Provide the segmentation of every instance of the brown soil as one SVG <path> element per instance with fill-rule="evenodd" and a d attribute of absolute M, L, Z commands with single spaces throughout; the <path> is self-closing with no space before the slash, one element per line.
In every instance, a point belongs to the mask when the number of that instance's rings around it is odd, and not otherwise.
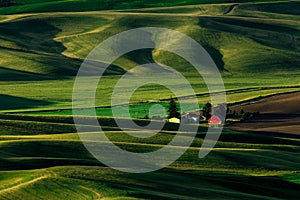
<path fill-rule="evenodd" d="M 242 109 L 246 112 L 255 112 L 257 111 L 261 113 L 252 119 L 244 122 L 240 122 L 230 125 L 230 128 L 234 130 L 244 131 L 267 132 L 271 133 L 288 134 L 293 134 L 300 135 L 300 91 L 295 93 L 283 94 L 277 95 L 263 99 L 251 104 L 238 106 L 233 106 L 229 109 L 235 110 L 238 112 Z"/>

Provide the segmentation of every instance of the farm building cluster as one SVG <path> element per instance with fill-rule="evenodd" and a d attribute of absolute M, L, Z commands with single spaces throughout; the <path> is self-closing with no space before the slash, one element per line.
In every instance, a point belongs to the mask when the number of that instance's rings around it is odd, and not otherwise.
<path fill-rule="evenodd" d="M 194 124 L 198 124 L 202 122 L 207 122 L 211 126 L 216 126 L 223 125 L 225 122 L 225 117 L 223 117 L 220 115 L 212 115 L 208 120 L 205 116 L 201 115 L 201 111 L 197 111 L 195 112 L 189 112 L 184 114 L 179 118 L 174 117 L 169 119 L 168 118 L 168 122 L 173 123 Z"/>

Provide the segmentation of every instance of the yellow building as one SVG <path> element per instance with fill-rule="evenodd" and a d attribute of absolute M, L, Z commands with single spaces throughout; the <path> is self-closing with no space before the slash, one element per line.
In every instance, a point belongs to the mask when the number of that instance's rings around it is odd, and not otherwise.
<path fill-rule="evenodd" d="M 171 118 L 167 121 L 171 123 L 175 123 L 179 124 L 180 123 L 180 119 L 173 117 L 175 118 Z"/>

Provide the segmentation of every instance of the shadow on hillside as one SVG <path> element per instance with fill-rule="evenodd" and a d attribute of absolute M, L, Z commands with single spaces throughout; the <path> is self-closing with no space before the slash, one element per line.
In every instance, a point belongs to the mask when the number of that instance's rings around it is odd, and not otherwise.
<path fill-rule="evenodd" d="M 10 55 L 5 63 L 2 67 L 6 69 L 5 65 L 10 65 L 6 68 L 16 69 L 10 71 L 10 78 L 6 79 L 11 81 L 16 80 L 28 80 L 27 76 L 31 76 L 31 79 L 38 75 L 38 80 L 51 78 L 54 79 L 64 79 L 64 78 L 76 75 L 83 60 L 75 58 L 72 58 L 62 55 L 66 48 L 63 44 L 54 40 L 54 39 L 62 30 L 52 25 L 48 22 L 49 18 L 44 18 L 28 17 L 20 20 L 2 23 L 0 25 L 0 39 L 7 41 L 13 45 L 8 48 L 0 45 L 1 50 L 0 53 L 0 57 L 6 57 L 6 55 Z M 116 66 L 112 66 L 106 74 L 121 74 L 125 72 Z M 24 77 L 20 77 L 18 70 L 20 66 L 24 69 L 23 73 Z M 29 71 L 34 73 L 28 74 Z"/>
<path fill-rule="evenodd" d="M 273 2 L 269 3 L 269 2 L 258 4 L 241 4 L 238 6 L 242 9 L 244 9 L 257 12 L 257 11 L 262 12 L 274 13 L 279 14 L 296 15 L 300 15 L 300 2 L 292 1 L 288 1 L 284 2 Z"/>
<path fill-rule="evenodd" d="M 223 60 L 223 56 L 219 50 L 211 46 L 207 45 L 203 45 L 203 46 L 205 49 L 213 59 L 219 70 L 225 71 L 229 71 L 224 68 L 225 64 Z"/>
<path fill-rule="evenodd" d="M 47 101 L 37 100 L 30 99 L 26 98 L 12 96 L 8 95 L 0 94 L 0 110 L 5 110 L 20 109 L 35 108 L 37 107 L 51 105 L 52 103 Z"/>
<path fill-rule="evenodd" d="M 18 70 L 13 69 L 9 69 L 0 66 L 0 81 L 35 81 L 52 79 L 54 78 L 44 75 L 42 75 L 35 73 L 26 72 Z"/>
<path fill-rule="evenodd" d="M 249 19 L 235 18 L 213 17 L 201 17 L 198 24 L 202 27 L 222 32 L 226 32 L 234 34 L 237 34 L 242 36 L 247 37 L 257 42 L 270 47 L 291 51 L 299 51 L 299 43 L 298 36 L 300 32 L 299 30 L 285 26 L 277 24 L 273 24 L 266 22 L 262 21 L 250 21 Z M 279 41 L 285 41 L 283 42 L 277 42 Z"/>

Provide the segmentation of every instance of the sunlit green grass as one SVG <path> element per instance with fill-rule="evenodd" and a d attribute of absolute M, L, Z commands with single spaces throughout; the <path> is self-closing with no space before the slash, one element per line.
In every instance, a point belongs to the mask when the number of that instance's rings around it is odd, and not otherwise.
<path fill-rule="evenodd" d="M 145 174 L 133 174 L 123 173 L 106 167 L 92 156 L 85 148 L 76 131 L 72 116 L 72 97 L 74 78 L 81 63 L 91 50 L 108 37 L 129 29 L 147 26 L 170 28 L 189 35 L 203 46 L 211 55 L 221 72 L 227 93 L 227 102 L 231 103 L 258 98 L 279 93 L 300 91 L 299 64 L 300 60 L 298 35 L 300 30 L 299 1 L 256 3 L 249 1 L 239 1 L 237 6 L 232 4 L 237 2 L 229 0 L 201 1 L 130 1 L 87 1 L 75 0 L 69 1 L 23 0 L 24 5 L 0 9 L 0 14 L 19 13 L 32 13 L 26 14 L 0 16 L 0 58 L 0 93 L 0 199 L 158 199 L 295 199 L 299 198 L 300 180 L 300 140 L 296 138 L 289 138 L 253 133 L 238 132 L 225 129 L 213 151 L 202 160 L 198 156 L 208 126 L 202 123 L 191 146 L 182 157 L 165 169 Z M 134 152 L 145 153 L 160 149 L 174 138 L 176 134 L 180 134 L 184 137 L 191 137 L 191 133 L 177 133 L 174 125 L 167 124 L 165 128 L 156 135 L 145 139 L 130 136 L 117 127 L 111 115 L 111 109 L 103 106 L 110 106 L 112 93 L 115 85 L 123 73 L 138 65 L 150 62 L 163 63 L 182 73 L 191 84 L 197 95 L 200 107 L 210 100 L 207 89 L 203 81 L 185 60 L 168 52 L 156 49 L 131 52 L 116 60 L 105 76 L 100 81 L 96 95 L 96 102 L 98 119 L 107 137 L 122 149 Z M 131 117 L 140 118 L 149 115 L 148 109 L 157 102 L 167 108 L 169 98 L 175 94 L 165 88 L 155 84 L 144 86 L 138 89 L 131 98 Z M 177 87 L 181 87 L 183 83 L 178 80 L 169 80 Z M 84 86 L 89 87 L 89 81 L 98 77 L 87 77 Z M 147 124 L 146 120 L 134 120 L 138 124 Z M 130 132 L 146 134 L 139 130 L 127 130 Z M 119 11 L 99 11 L 108 9 L 123 9 Z M 20 114 L 7 115 L 3 112 L 16 112 Z M 128 86 L 123 84 L 122 91 L 127 92 Z M 103 133 L 82 133 L 96 136 Z M 76 11 L 96 11 L 98 12 L 74 12 Z M 34 112 L 20 113 L 24 111 L 36 111 Z M 178 145 L 171 148 L 183 148 Z M 187 90 L 182 90 L 183 97 Z M 47 12 L 38 14 L 34 12 Z"/>

